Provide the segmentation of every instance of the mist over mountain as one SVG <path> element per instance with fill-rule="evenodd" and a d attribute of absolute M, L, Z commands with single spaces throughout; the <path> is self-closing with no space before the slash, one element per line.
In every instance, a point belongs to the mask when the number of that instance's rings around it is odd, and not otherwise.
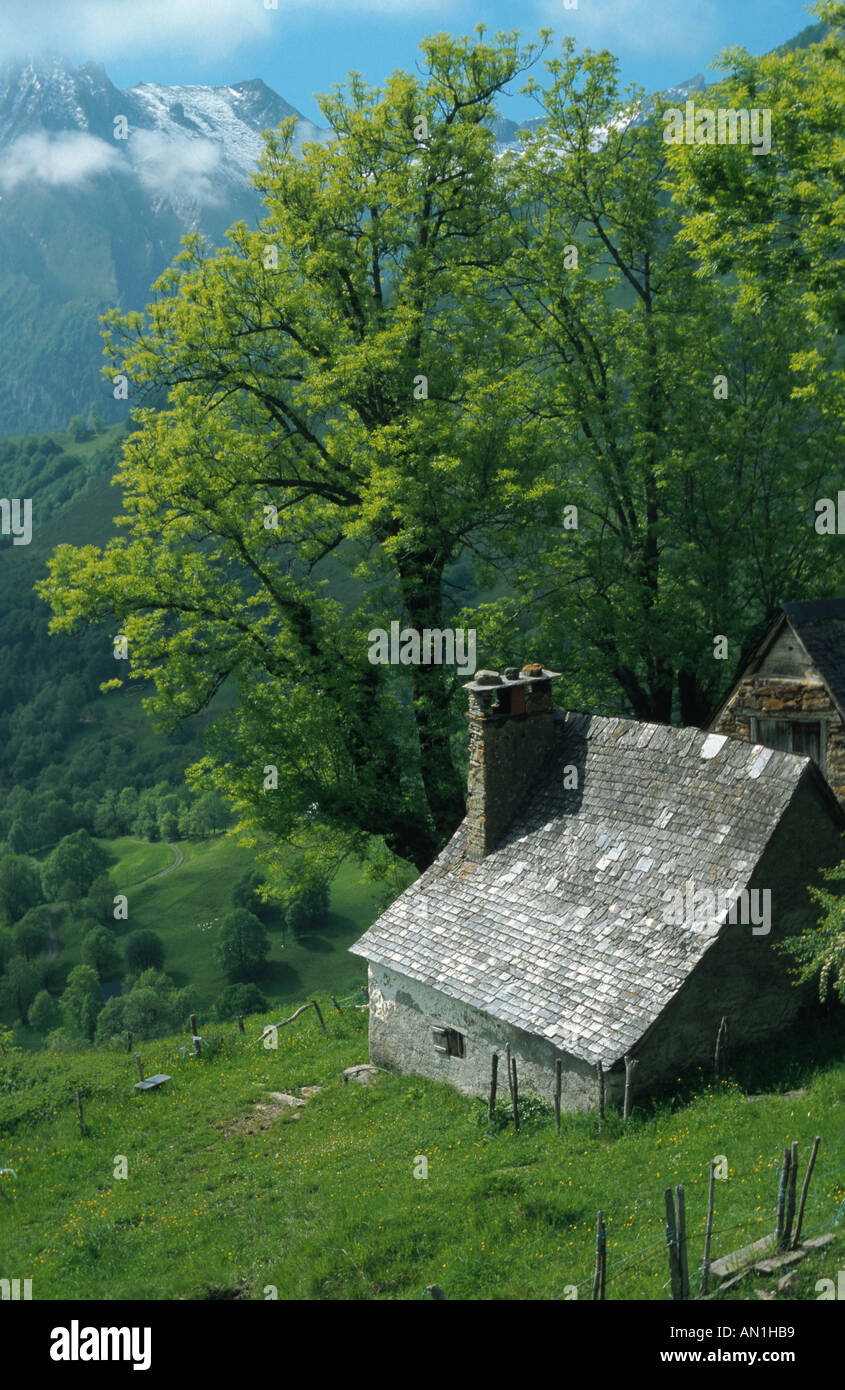
<path fill-rule="evenodd" d="M 75 67 L 61 57 L 13 62 L 0 72 L 0 371 L 5 386 L 0 404 L 0 434 L 64 427 L 72 413 L 87 414 L 94 404 L 108 420 L 119 411 L 100 375 L 103 356 L 97 317 L 114 304 L 140 309 L 148 300 L 150 284 L 172 260 L 183 233 L 199 230 L 218 243 L 233 220 L 259 218 L 262 206 L 249 181 L 262 147 L 262 132 L 295 115 L 297 145 L 330 137 L 257 78 L 225 87 L 140 85 L 124 92 L 114 86 L 101 65 L 90 63 Z"/>

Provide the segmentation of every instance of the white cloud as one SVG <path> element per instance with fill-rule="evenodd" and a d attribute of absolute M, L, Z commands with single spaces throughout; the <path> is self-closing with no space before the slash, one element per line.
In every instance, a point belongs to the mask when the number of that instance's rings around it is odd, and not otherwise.
<path fill-rule="evenodd" d="M 118 151 L 101 139 L 82 132 L 35 132 L 19 138 L 6 149 L 0 159 L 0 185 L 8 191 L 21 183 L 38 181 L 54 186 L 81 184 L 95 175 L 125 167 Z"/>
<path fill-rule="evenodd" d="M 264 9 L 262 0 L 60 0 L 30 0 L 28 4 L 6 2 L 0 10 L 0 56 L 7 57 L 47 49 L 60 52 L 72 49 L 100 61 L 182 45 L 205 56 L 218 55 L 270 34 L 274 15 Z"/>
<path fill-rule="evenodd" d="M 652 54 L 659 48 L 660 58 L 694 57 L 704 47 L 711 47 L 713 36 L 720 29 L 718 8 L 711 0 L 699 0 L 693 5 L 658 6 L 655 0 L 578 0 L 578 9 L 566 9 L 562 0 L 541 0 L 537 7 L 538 21 L 553 27 L 556 41 L 570 33 L 580 47 L 609 48 L 613 53 L 634 51 Z"/>
<path fill-rule="evenodd" d="M 148 191 L 172 198 L 177 198 L 208 205 L 219 201 L 219 194 L 215 192 L 213 177 L 219 166 L 223 149 L 219 143 L 203 139 L 173 139 L 161 133 L 141 129 L 131 134 L 130 151 L 136 173 Z"/>
<path fill-rule="evenodd" d="M 278 9 L 265 9 L 264 0 L 27 0 L 0 0 L 0 60 L 42 50 L 84 52 L 90 59 L 102 61 L 181 46 L 204 57 L 223 56 L 252 43 L 277 36 L 285 14 L 406 16 L 410 13 L 444 15 L 454 11 L 456 0 L 278 0 Z"/>

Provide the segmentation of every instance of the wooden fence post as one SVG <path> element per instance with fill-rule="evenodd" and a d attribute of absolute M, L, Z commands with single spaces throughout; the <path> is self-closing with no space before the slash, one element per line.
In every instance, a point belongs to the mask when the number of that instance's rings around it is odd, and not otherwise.
<path fill-rule="evenodd" d="M 625 1055 L 624 1059 L 625 1069 L 625 1085 L 623 1107 L 623 1120 L 627 1121 L 630 1115 L 631 1107 L 631 1101 L 632 1081 L 634 1069 L 638 1064 L 638 1059 Z"/>
<path fill-rule="evenodd" d="M 201 1044 L 199 1039 L 195 1014 L 190 1014 L 190 1025 L 195 1057 L 201 1057 Z"/>
<path fill-rule="evenodd" d="M 680 1299 L 681 1293 L 680 1264 L 679 1266 L 674 1196 L 671 1188 L 665 1188 L 666 1237 L 668 1250 L 672 1299 Z"/>
<path fill-rule="evenodd" d="M 333 993 L 330 997 L 335 1008 L 339 1014 L 342 1014 L 342 1009 Z"/>
<path fill-rule="evenodd" d="M 131 1053 L 132 1047 L 132 1035 L 131 1031 L 128 1031 L 126 1037 L 127 1035 L 127 1051 Z"/>
<path fill-rule="evenodd" d="M 76 1103 L 77 1121 L 80 1132 L 84 1135 L 86 1131 L 84 1120 L 82 1099 L 80 1090 L 76 1090 Z"/>
<path fill-rule="evenodd" d="M 699 1291 L 701 1298 L 707 1294 L 710 1260 L 710 1253 L 714 1208 L 715 1178 L 716 1159 L 711 1159 L 710 1166 L 708 1201 L 703 1258 L 702 1260 L 700 1290 Z"/>
<path fill-rule="evenodd" d="M 605 1295 L 606 1273 L 606 1229 L 602 1211 L 600 1210 L 597 1215 L 596 1232 L 596 1245 L 594 1279 L 592 1289 L 592 1299 L 604 1301 Z"/>
<path fill-rule="evenodd" d="M 245 1033 L 245 1029 L 243 1016 L 238 1016 L 237 1021 L 238 1028 L 238 1032 L 241 1034 Z"/>
<path fill-rule="evenodd" d="M 816 1135 L 814 1139 L 813 1145 L 802 1187 L 794 1235 L 791 1248 L 795 1249 L 799 1243 L 804 1214 L 804 1210 L 810 1182 L 820 1142 L 820 1136 Z"/>
<path fill-rule="evenodd" d="M 598 1128 L 600 1134 L 603 1127 L 605 1100 L 605 1086 L 603 1069 L 601 1061 L 596 1063 L 598 1098 Z"/>
<path fill-rule="evenodd" d="M 789 1249 L 792 1235 L 793 1223 L 795 1215 L 797 1174 L 798 1162 L 798 1141 L 793 1141 L 791 1145 L 790 1167 L 783 1241 L 785 1249 Z"/>
<path fill-rule="evenodd" d="M 512 1075 L 511 1084 L 515 1132 L 519 1133 L 520 1127 L 519 1120 L 518 1097 L 518 1086 L 516 1058 L 512 1056 L 511 1061 Z"/>
<path fill-rule="evenodd" d="M 136 1053 L 135 1058 L 137 1065 L 138 1072 L 140 1081 L 143 1081 L 144 1079 L 143 1067 L 140 1055 Z"/>
<path fill-rule="evenodd" d="M 323 1017 L 316 999 L 312 1001 L 314 1007 L 321 1027 L 324 1034 L 327 1032 Z"/>
<path fill-rule="evenodd" d="M 494 1051 L 491 1058 L 491 1078 L 489 1099 L 488 1106 L 488 1122 L 492 1123 L 494 1119 L 497 1088 L 498 1054 Z"/>
<path fill-rule="evenodd" d="M 684 1188 L 680 1184 L 676 1186 L 677 1218 L 678 1260 L 681 1289 L 680 1298 L 688 1301 L 690 1294 L 689 1281 Z"/>
<path fill-rule="evenodd" d="M 722 1016 L 717 1032 L 714 1061 L 714 1077 L 715 1081 L 720 1081 L 724 1068 L 724 1056 L 725 1042 L 727 1027 L 727 1016 Z"/>
<path fill-rule="evenodd" d="M 784 1148 L 778 1193 L 775 1236 L 778 1249 L 783 1248 L 786 1197 L 791 1163 L 791 1152 L 789 1148 Z"/>
<path fill-rule="evenodd" d="M 556 1132 L 558 1136 L 560 1135 L 561 1121 L 561 1100 L 562 1078 L 562 1063 L 559 1058 L 555 1063 L 555 1080 L 554 1107 L 556 1127 Z"/>

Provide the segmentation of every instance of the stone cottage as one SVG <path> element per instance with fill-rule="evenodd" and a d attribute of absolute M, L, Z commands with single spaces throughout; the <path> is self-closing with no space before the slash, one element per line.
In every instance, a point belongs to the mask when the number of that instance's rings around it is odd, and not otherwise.
<path fill-rule="evenodd" d="M 755 743 L 813 757 L 841 802 L 845 805 L 845 598 L 782 604 L 782 610 L 711 721 L 710 729 Z"/>
<path fill-rule="evenodd" d="M 469 1095 L 487 1092 L 492 1052 L 511 1047 L 523 1086 L 551 1100 L 557 1059 L 562 1063 L 564 1107 L 581 1110 L 595 1106 L 597 1062 L 607 1071 L 607 1096 L 619 1095 L 626 1053 L 638 1059 L 637 1090 L 645 1090 L 700 1062 L 711 1066 L 718 1021 L 726 1014 L 734 1048 L 787 1027 L 806 996 L 793 985 L 774 944 L 815 919 L 805 887 L 819 867 L 842 859 L 845 815 L 812 759 L 698 730 L 578 714 L 552 707 L 552 672 L 534 666 L 499 674 L 481 671 L 468 686 L 470 759 L 467 816 L 443 852 L 350 949 L 369 961 L 370 1059 L 379 1066 L 448 1081 Z"/>

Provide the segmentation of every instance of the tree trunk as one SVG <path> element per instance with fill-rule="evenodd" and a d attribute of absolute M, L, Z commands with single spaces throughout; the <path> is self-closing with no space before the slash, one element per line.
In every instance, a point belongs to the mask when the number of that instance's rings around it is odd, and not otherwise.
<path fill-rule="evenodd" d="M 442 845 L 453 833 L 465 815 L 465 790 L 453 764 L 450 735 L 450 682 L 444 666 L 419 664 L 409 666 L 414 715 L 419 743 L 421 778 L 437 841 Z M 400 589 L 409 618 L 409 626 L 421 635 L 425 629 L 441 628 L 441 609 L 443 558 L 434 553 L 419 552 L 398 562 Z"/>

